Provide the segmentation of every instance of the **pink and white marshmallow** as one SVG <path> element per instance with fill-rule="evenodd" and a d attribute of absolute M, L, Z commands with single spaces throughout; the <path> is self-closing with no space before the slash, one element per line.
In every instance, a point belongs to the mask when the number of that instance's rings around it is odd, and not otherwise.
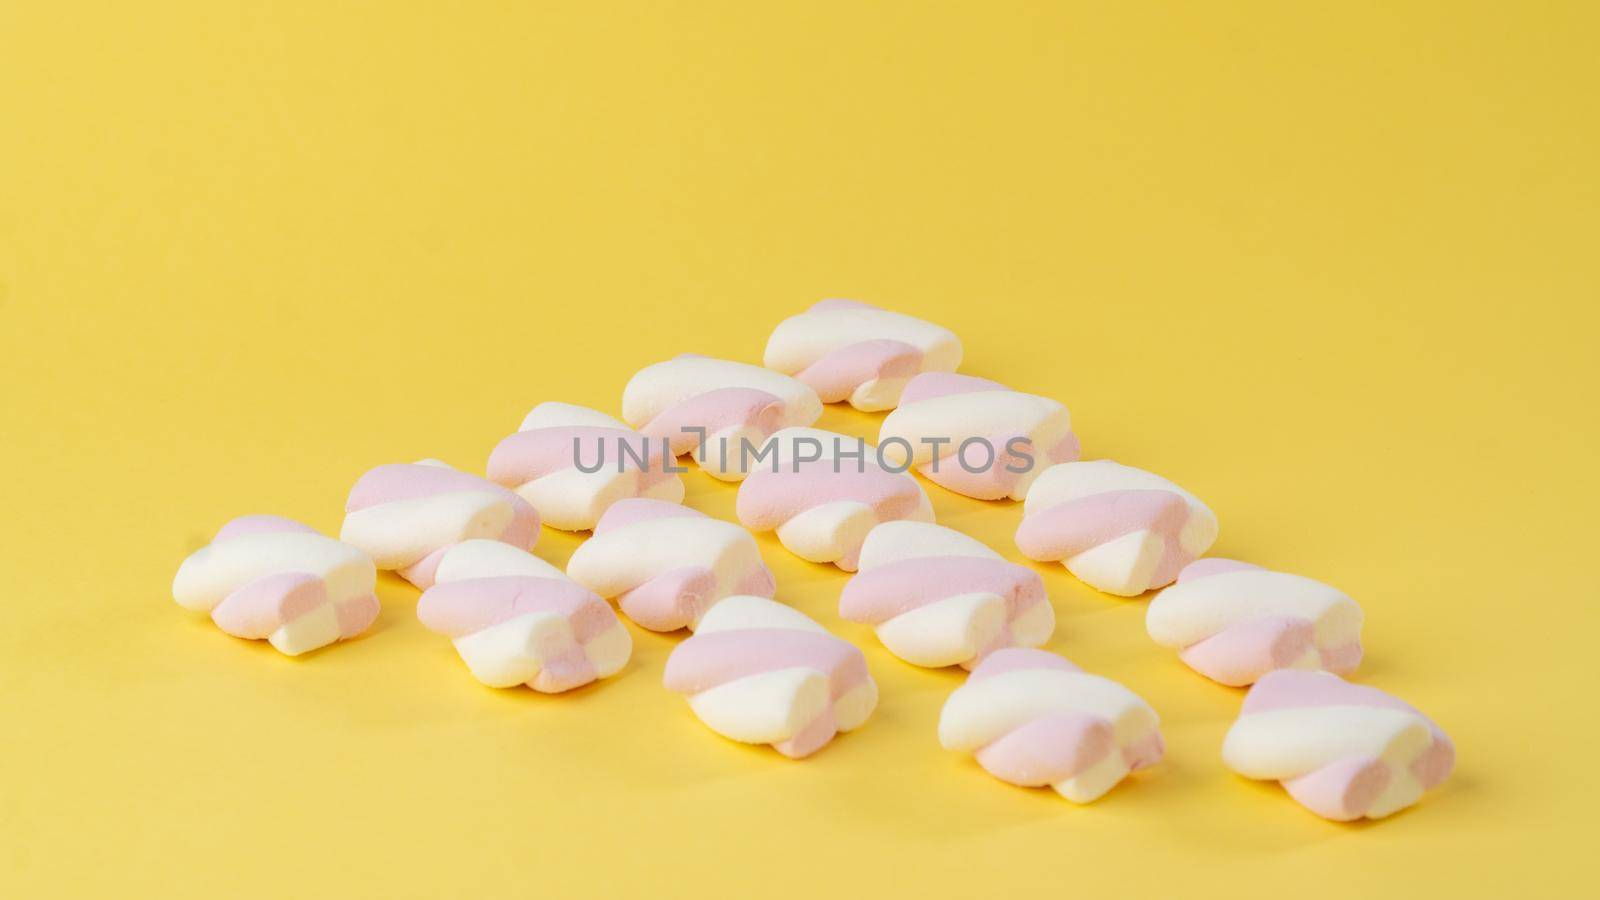
<path fill-rule="evenodd" d="M 1251 779 L 1280 781 L 1294 799 L 1317 815 L 1336 821 L 1383 818 L 1416 803 L 1425 791 L 1443 781 L 1454 767 L 1454 743 L 1434 722 L 1406 703 L 1376 688 L 1354 685 L 1328 672 L 1280 670 L 1265 674 L 1246 695 L 1240 715 L 1224 740 L 1223 760 L 1231 769 Z"/>
<path fill-rule="evenodd" d="M 591 530 L 610 504 L 624 498 L 643 497 L 677 503 L 684 497 L 684 483 L 670 468 L 674 465 L 661 439 L 650 440 L 613 417 L 589 408 L 560 402 L 544 402 L 533 408 L 517 432 L 501 441 L 492 452 L 487 467 L 487 478 L 517 493 L 537 510 L 544 525 L 567 531 Z"/>
<path fill-rule="evenodd" d="M 471 539 L 447 548 L 439 561 L 433 585 L 422 594 L 417 605 L 417 616 L 428 629 L 448 636 L 473 676 L 485 685 L 500 688 L 525 684 L 538 692 L 553 693 L 566 691 L 620 672 L 631 655 L 632 639 L 610 605 L 591 591 L 574 582 L 555 567 L 517 547 L 489 539 Z"/>
<path fill-rule="evenodd" d="M 222 631 L 244 639 L 266 640 L 279 651 L 292 657 L 363 633 L 381 611 L 375 590 L 376 571 L 372 560 L 358 548 L 323 535 L 295 520 L 274 516 L 256 515 L 237 518 L 224 525 L 209 544 L 186 558 L 175 577 L 172 592 L 178 605 L 195 612 L 207 613 Z"/>
<path fill-rule="evenodd" d="M 1165 752 L 1156 713 L 1145 701 L 1115 681 L 1084 672 L 1066 659 L 1043 650 L 1011 648 L 991 653 L 974 669 L 965 684 L 952 693 L 942 711 L 939 724 L 940 743 L 948 750 L 974 752 L 977 762 L 992 775 L 1011 784 L 1030 787 L 1049 786 L 1066 799 L 1085 804 L 1101 797 L 1130 773 L 1157 763 Z"/>
<path fill-rule="evenodd" d="M 815 391 L 800 380 L 762 367 L 696 355 L 684 355 L 640 369 L 626 385 L 622 400 L 622 419 L 655 441 L 666 438 L 675 457 L 693 451 L 696 461 L 710 474 L 722 480 L 737 481 L 745 477 L 746 443 L 754 450 L 781 428 L 813 424 L 821 414 L 822 404 Z"/>
<path fill-rule="evenodd" d="M 1040 575 L 1032 569 L 1006 561 L 988 546 L 958 531 L 928 522 L 888 521 L 868 533 L 860 554 L 860 571 L 843 588 L 838 612 L 846 620 L 873 625 L 879 639 L 892 654 L 915 665 L 933 667 L 961 665 L 971 668 L 989 654 L 1008 647 L 1038 647 L 1047 641 L 1055 629 L 1055 617 Z"/>
<path fill-rule="evenodd" d="M 780 542 L 795 555 L 812 562 L 834 564 L 846 571 L 855 571 L 862 544 L 869 532 L 881 522 L 905 519 L 932 522 L 934 515 L 931 504 L 919 482 L 907 472 L 892 472 L 877 465 L 875 447 L 858 438 L 814 428 L 794 427 L 778 431 L 762 447 L 763 458 L 754 464 L 738 492 L 736 511 L 741 524 L 755 532 L 775 530 Z"/>
<path fill-rule="evenodd" d="M 725 599 L 704 616 L 696 633 L 673 650 L 665 668 L 664 681 L 666 688 L 686 695 L 693 713 L 714 732 L 738 742 L 772 745 L 779 752 L 794 759 L 810 755 L 829 743 L 837 733 L 851 731 L 865 723 L 877 704 L 878 692 L 860 649 L 833 635 L 801 612 L 764 597 L 738 596 Z"/>
<path fill-rule="evenodd" d="M 776 591 L 775 581 L 750 533 L 736 524 L 713 518 L 693 509 L 659 500 L 632 498 L 612 503 L 595 527 L 593 537 L 579 546 L 568 561 L 567 576 L 603 597 L 616 600 L 622 612 L 640 626 L 657 632 L 697 627 L 703 616 L 726 597 L 737 594 L 771 597 Z"/>
<path fill-rule="evenodd" d="M 899 407 L 884 418 L 878 438 L 889 467 L 915 466 L 925 477 L 953 492 L 980 499 L 1024 499 L 1041 471 L 1052 464 L 1077 459 L 1080 450 L 1066 406 L 1048 398 L 1017 392 L 991 380 L 943 372 L 925 372 L 912 379 L 901 394 Z"/>
<path fill-rule="evenodd" d="M 1060 561 L 1077 577 L 1100 591 L 1128 597 L 1172 583 L 1183 568 L 1207 551 L 1217 538 L 1218 522 L 1211 510 L 1189 492 L 1155 474 L 1107 460 L 1058 464 L 1040 474 L 1024 504 L 1024 518 L 1015 536 L 1022 554 L 1039 562 Z"/>
<path fill-rule="evenodd" d="M 1272 670 L 1283 669 L 1319 669 L 1342 674 L 1354 670 L 1362 658 L 1360 635 L 1364 616 L 1359 606 L 1343 592 L 1315 580 L 1228 559 L 1215 558 L 1193 561 L 1178 574 L 1177 582 L 1154 596 L 1146 613 L 1147 630 L 1157 644 L 1176 649 L 1184 663 L 1212 680 L 1231 686 L 1250 685 Z"/>
<path fill-rule="evenodd" d="M 430 459 L 411 464 L 385 464 L 372 469 L 358 479 L 347 500 L 341 539 L 368 552 L 381 570 L 393 570 L 421 590 L 433 584 L 435 570 L 444 552 L 459 542 L 479 538 L 498 540 L 523 550 L 531 548 L 537 539 L 540 520 L 537 511 L 517 494 L 486 479 L 457 470 L 440 461 Z"/>
<path fill-rule="evenodd" d="M 766 367 L 794 376 L 814 389 L 825 404 L 846 401 L 856 408 L 868 412 L 895 408 L 907 383 L 920 372 L 933 371 L 953 372 L 959 365 L 964 351 L 958 337 L 950 330 L 917 318 L 851 300 L 829 299 L 818 302 L 804 312 L 781 321 L 770 337 L 763 357 Z"/>

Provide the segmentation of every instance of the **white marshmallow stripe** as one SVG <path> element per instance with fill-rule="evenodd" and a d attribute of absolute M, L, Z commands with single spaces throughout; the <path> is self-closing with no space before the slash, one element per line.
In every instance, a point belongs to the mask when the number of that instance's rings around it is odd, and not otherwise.
<path fill-rule="evenodd" d="M 1192 562 L 1179 573 L 1177 583 L 1154 596 L 1146 613 L 1147 630 L 1156 643 L 1178 650 L 1181 659 L 1195 670 L 1220 683 L 1235 686 L 1250 685 L 1267 672 L 1282 668 L 1321 669 L 1341 673 L 1353 670 L 1361 660 L 1360 632 L 1364 615 L 1358 605 L 1340 591 L 1309 578 L 1268 570 L 1243 562 L 1214 558 Z"/>
<path fill-rule="evenodd" d="M 954 332 L 917 318 L 854 301 L 833 299 L 818 302 L 803 313 L 781 321 L 770 337 L 763 357 L 766 367 L 797 378 L 814 389 L 825 404 L 844 401 L 865 412 L 895 408 L 906 385 L 914 375 L 926 371 L 955 371 L 962 358 L 962 346 Z"/>
<path fill-rule="evenodd" d="M 296 521 L 274 516 L 246 516 L 232 520 L 220 529 L 210 544 L 185 559 L 174 578 L 173 595 L 179 606 L 209 615 L 221 630 L 245 639 L 264 639 L 281 652 L 292 657 L 365 632 L 381 610 L 374 592 L 376 571 L 372 560 L 358 548 L 327 537 Z"/>
<path fill-rule="evenodd" d="M 1022 786 L 1050 786 L 1069 801 L 1089 803 L 1106 793 L 1132 771 L 1154 764 L 1164 753 L 1156 714 L 1142 699 L 1114 681 L 1085 673 L 1060 656 L 1039 649 L 1004 649 L 991 654 L 975 668 L 965 684 L 952 693 L 941 712 L 938 736 L 947 750 L 974 752 L 980 765 L 998 779 Z"/>
<path fill-rule="evenodd" d="M 518 432 L 500 441 L 490 456 L 486 471 L 490 480 L 515 492 L 537 510 L 544 525 L 567 531 L 591 530 L 609 506 L 621 498 L 644 497 L 678 503 L 685 496 L 682 479 L 668 469 L 673 462 L 660 439 L 649 440 L 617 419 L 590 408 L 558 402 L 544 402 L 535 407 L 524 420 Z"/>
<path fill-rule="evenodd" d="M 1055 628 L 1055 617 L 1040 576 L 1032 569 L 1008 562 L 984 544 L 953 529 L 920 521 L 891 521 L 877 526 L 867 537 L 861 552 L 860 572 L 846 584 L 840 596 L 839 613 L 844 619 L 873 625 L 880 640 L 892 654 L 912 664 L 933 667 L 955 665 L 972 666 L 989 653 L 1008 647 L 1036 647 L 1047 641 Z"/>
<path fill-rule="evenodd" d="M 1454 744 L 1431 720 L 1407 704 L 1379 690 L 1351 684 L 1328 672 L 1277 670 L 1262 677 L 1246 696 L 1241 713 L 1224 740 L 1223 759 L 1231 769 L 1249 778 L 1281 781 L 1291 796 L 1315 814 L 1337 821 L 1386 817 L 1415 803 L 1425 791 L 1443 781 L 1454 767 Z"/>
<path fill-rule="evenodd" d="M 476 680 L 495 688 L 524 684 L 540 692 L 553 693 L 568 690 L 620 672 L 631 655 L 631 637 L 606 601 L 569 579 L 560 570 L 525 551 L 495 540 L 473 539 L 448 547 L 439 562 L 434 583 L 418 600 L 417 615 L 425 626 L 449 637 Z"/>
<path fill-rule="evenodd" d="M 757 449 L 772 434 L 785 427 L 810 425 L 821 415 L 822 405 L 815 391 L 797 379 L 757 366 L 694 355 L 683 355 L 639 370 L 626 385 L 622 400 L 622 419 L 655 441 L 666 437 L 675 456 L 694 451 L 696 461 L 713 477 L 736 482 L 745 476 L 744 444 Z"/>
<path fill-rule="evenodd" d="M 727 598 L 706 614 L 695 634 L 679 645 L 668 659 L 663 682 L 668 689 L 686 695 L 692 711 L 707 726 L 724 737 L 745 743 L 768 744 L 790 758 L 804 758 L 827 744 L 838 733 L 861 727 L 876 706 L 878 693 L 860 649 L 834 636 L 802 613 L 764 597 L 738 596 Z"/>

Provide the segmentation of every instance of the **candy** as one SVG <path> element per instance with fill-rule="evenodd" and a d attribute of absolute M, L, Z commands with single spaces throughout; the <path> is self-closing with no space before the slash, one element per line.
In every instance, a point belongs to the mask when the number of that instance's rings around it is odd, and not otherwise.
<path fill-rule="evenodd" d="M 1164 748 L 1155 712 L 1143 700 L 1115 681 L 1085 673 L 1064 658 L 1042 650 L 1012 648 L 991 653 L 972 672 L 965 684 L 952 693 L 940 714 L 939 733 L 941 744 L 948 750 L 974 752 L 978 763 L 989 773 L 1006 782 L 1029 787 L 1049 785 L 1067 799 L 1083 804 L 1101 797 L 1131 772 L 1159 762 Z"/>
<path fill-rule="evenodd" d="M 1177 583 L 1154 596 L 1147 611 L 1147 631 L 1158 644 L 1177 649 L 1182 660 L 1195 670 L 1220 683 L 1235 686 L 1249 685 L 1270 671 L 1283 668 L 1320 669 L 1340 673 L 1352 671 L 1363 657 L 1360 636 L 1363 618 L 1359 605 L 1338 590 L 1315 580 L 1226 559 L 1202 559 L 1188 565 L 1178 574 Z"/>
<path fill-rule="evenodd" d="M 684 495 L 683 481 L 670 470 L 674 463 L 661 440 L 650 440 L 608 415 L 585 407 L 549 401 L 536 406 L 526 417 L 517 433 L 502 440 L 492 452 L 486 470 L 489 479 L 517 493 L 537 510 L 544 524 L 565 531 L 591 530 L 607 508 L 618 500 L 635 496 L 680 503 Z"/>
<path fill-rule="evenodd" d="M 954 492 L 981 499 L 1023 499 L 1041 470 L 1055 463 L 1076 459 L 1080 449 L 1066 407 L 1054 400 L 1015 391 L 990 380 L 942 372 L 927 372 L 914 377 L 901 395 L 899 407 L 883 419 L 878 440 L 887 465 L 896 468 L 912 465 L 937 484 Z"/>
<path fill-rule="evenodd" d="M 222 526 L 209 545 L 195 552 L 182 563 L 173 583 L 174 600 L 186 609 L 209 614 L 217 626 L 229 634 L 246 639 L 264 639 L 281 652 L 292 657 L 360 634 L 372 624 L 381 609 L 374 592 L 376 571 L 372 560 L 360 549 L 325 536 L 296 521 L 275 516 L 256 515 L 237 518 Z"/>
<path fill-rule="evenodd" d="M 1219 525 L 1212 511 L 1191 494 L 1160 476 L 1107 460 L 1059 464 L 1040 473 L 1024 505 L 1025 516 L 1015 536 L 1021 553 L 1036 561 L 1061 561 L 1077 577 L 1101 591 L 1129 597 L 1171 583 L 1182 568 L 1204 553 L 1214 543 Z"/>
<path fill-rule="evenodd" d="M 797 379 L 757 366 L 694 355 L 684 355 L 640 369 L 626 385 L 622 401 L 623 420 L 654 440 L 667 439 L 675 456 L 693 451 L 696 460 L 708 473 L 722 480 L 737 481 L 745 476 L 748 449 L 753 452 L 773 433 L 785 427 L 811 425 L 821 414 L 821 402 L 814 390 Z"/>
<path fill-rule="evenodd" d="M 825 404 L 844 401 L 865 412 L 895 408 L 906 385 L 918 372 L 934 371 L 954 372 L 962 359 L 962 346 L 954 332 L 914 317 L 849 300 L 833 299 L 817 302 L 805 312 L 782 321 L 770 336 L 763 359 L 766 367 L 794 376 L 814 389 Z"/>
<path fill-rule="evenodd" d="M 846 584 L 840 596 L 839 613 L 846 620 L 873 625 L 880 640 L 896 656 L 915 665 L 938 667 L 959 664 L 970 668 L 988 654 L 1007 647 L 1036 647 L 1048 640 L 1055 628 L 1055 617 L 1040 576 L 1032 569 L 1008 562 L 984 544 L 957 531 L 927 522 L 893 521 L 876 526 L 866 538 L 860 557 L 860 572 Z"/>
<path fill-rule="evenodd" d="M 603 597 L 616 599 L 623 613 L 644 628 L 660 632 L 695 627 L 706 612 L 724 598 L 736 594 L 772 596 L 776 585 L 751 535 L 741 527 L 676 504 L 647 499 L 625 499 L 612 504 L 595 527 L 593 536 L 575 550 L 567 565 L 568 576 Z"/>
<path fill-rule="evenodd" d="M 1328 672 L 1280 670 L 1265 674 L 1246 695 L 1240 715 L 1224 740 L 1223 760 L 1231 769 L 1248 778 L 1280 781 L 1294 799 L 1319 816 L 1338 821 L 1386 817 L 1417 802 L 1423 792 L 1446 779 L 1454 765 L 1454 744 L 1436 724 L 1411 706 L 1379 690 L 1351 684 Z"/>
<path fill-rule="evenodd" d="M 447 548 L 439 559 L 433 585 L 418 599 L 417 616 L 426 627 L 449 637 L 476 680 L 495 688 L 523 684 L 546 694 L 565 691 L 620 672 L 631 655 L 632 639 L 610 606 L 596 594 L 570 580 L 559 569 L 516 547 L 489 539 L 470 539 Z"/>
<path fill-rule="evenodd" d="M 878 693 L 861 652 L 798 611 L 763 597 L 738 596 L 725 599 L 704 616 L 696 633 L 678 646 L 668 659 L 663 682 L 668 689 L 688 695 L 689 707 L 705 725 L 726 738 L 747 743 L 768 743 L 791 759 L 808 756 L 827 744 L 837 733 L 851 731 L 863 724 L 876 706 Z"/>
<path fill-rule="evenodd" d="M 393 570 L 417 587 L 425 590 L 433 583 L 434 571 L 443 552 L 456 543 L 475 538 L 491 538 L 525 550 L 536 542 L 540 520 L 536 510 L 513 492 L 484 479 L 454 469 L 441 461 L 428 459 L 412 464 L 380 465 L 361 476 L 349 494 L 341 538 L 371 554 L 379 569 Z"/>
<path fill-rule="evenodd" d="M 913 475 L 881 469 L 876 462 L 876 448 L 857 438 L 813 428 L 796 427 L 780 430 L 762 448 L 763 458 L 755 464 L 738 492 L 736 511 L 741 524 L 754 531 L 775 530 L 781 543 L 794 554 L 811 562 L 833 563 L 845 571 L 855 571 L 862 543 L 870 530 L 881 522 L 900 519 L 932 521 L 934 516 L 929 500 Z"/>

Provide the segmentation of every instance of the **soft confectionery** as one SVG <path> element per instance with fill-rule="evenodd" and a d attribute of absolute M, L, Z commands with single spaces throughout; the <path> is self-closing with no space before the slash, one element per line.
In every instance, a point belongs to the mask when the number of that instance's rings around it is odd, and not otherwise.
<path fill-rule="evenodd" d="M 363 633 L 377 617 L 381 607 L 374 592 L 376 572 L 372 559 L 357 547 L 329 538 L 296 521 L 276 516 L 259 515 L 236 518 L 224 525 L 209 544 L 184 560 L 173 582 L 173 598 L 186 609 L 208 614 L 222 631 L 245 639 L 264 639 L 281 652 L 292 657 Z"/>
<path fill-rule="evenodd" d="M 663 684 L 670 690 L 686 695 L 692 711 L 705 725 L 722 736 L 744 743 L 769 744 L 785 756 L 799 759 L 818 751 L 840 733 L 860 728 L 876 706 L 878 693 L 861 651 L 796 610 L 769 599 L 741 596 L 725 599 L 706 614 L 695 634 L 677 647 L 667 661 Z"/>
<path fill-rule="evenodd" d="M 537 540 L 540 521 L 535 509 L 515 493 L 486 479 L 457 470 L 440 461 L 429 459 L 417 463 L 380 465 L 361 476 L 348 495 L 341 539 L 371 554 L 379 569 L 395 571 L 418 588 L 425 589 L 433 583 L 434 571 L 445 550 L 459 542 L 477 538 L 495 539 L 521 549 L 530 549 Z"/>
<path fill-rule="evenodd" d="M 985 655 L 1007 647 L 1036 647 L 1048 640 L 1055 628 L 1055 617 L 1041 576 L 1030 568 L 1010 562 L 974 538 L 933 523 L 894 520 L 877 526 L 867 537 L 860 556 L 860 571 L 843 587 L 838 610 L 844 619 L 871 625 L 887 649 L 901 659 L 920 666 L 974 665 Z"/>
<path fill-rule="evenodd" d="M 911 377 L 926 371 L 953 372 L 960 364 L 963 349 L 957 336 L 949 330 L 917 318 L 851 300 L 829 299 L 781 322 L 770 337 L 763 357 L 766 367 L 794 376 L 814 389 L 825 404 L 846 401 L 856 408 L 868 412 L 894 408 Z"/>
<path fill-rule="evenodd" d="M 1173 582 L 1181 569 L 1206 552 L 1217 538 L 1218 522 L 1211 510 L 1194 496 L 1161 476 L 1107 460 L 1064 463 L 1041 473 L 1025 503 L 1024 518 L 1015 535 L 1018 548 L 1030 559 L 1043 562 L 1059 561 L 1078 578 L 1101 591 L 1131 597 Z"/>

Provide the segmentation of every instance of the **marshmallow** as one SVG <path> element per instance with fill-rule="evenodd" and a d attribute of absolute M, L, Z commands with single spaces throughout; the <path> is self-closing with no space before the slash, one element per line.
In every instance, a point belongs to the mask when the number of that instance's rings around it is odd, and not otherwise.
<path fill-rule="evenodd" d="M 1319 816 L 1337 821 L 1383 818 L 1415 803 L 1426 790 L 1446 779 L 1454 765 L 1454 744 L 1436 724 L 1411 706 L 1377 689 L 1350 684 L 1332 673 L 1280 669 L 1264 675 L 1246 695 L 1240 715 L 1225 738 L 1222 758 L 1231 769 L 1248 778 L 1280 781 L 1295 800 Z"/>
<path fill-rule="evenodd" d="M 210 543 L 184 560 L 173 582 L 174 600 L 186 609 L 209 614 L 217 626 L 231 635 L 248 639 L 265 639 L 283 654 L 293 656 L 362 634 L 376 618 L 381 607 L 374 592 L 376 571 L 372 560 L 358 548 L 329 538 L 298 522 L 277 516 L 256 515 L 237 518 L 224 525 Z"/>
<path fill-rule="evenodd" d="M 607 508 L 619 499 L 642 496 L 677 503 L 684 497 L 684 483 L 672 470 L 673 461 L 663 441 L 647 439 L 618 420 L 590 408 L 558 402 L 544 402 L 535 407 L 524 420 L 518 432 L 502 440 L 491 453 L 487 468 L 488 479 L 516 492 L 537 510 L 544 525 L 567 531 L 591 530 Z"/>
<path fill-rule="evenodd" d="M 880 640 L 896 656 L 915 665 L 938 667 L 959 664 L 970 668 L 990 653 L 1008 647 L 1036 647 L 1046 642 L 1054 631 L 1055 619 L 1042 579 L 1036 571 L 1007 561 L 984 544 L 952 529 L 926 522 L 892 521 L 876 526 L 867 537 L 860 553 L 860 572 L 846 584 L 840 596 L 839 613 L 846 620 L 873 625 Z"/>
<path fill-rule="evenodd" d="M 523 684 L 546 694 L 566 691 L 619 672 L 631 656 L 632 638 L 609 605 L 602 598 L 571 580 L 557 568 L 519 548 L 494 540 L 472 539 L 447 547 L 438 562 L 433 585 L 418 599 L 417 616 L 428 629 L 449 636 L 475 679 L 494 688 Z"/>
<path fill-rule="evenodd" d="M 474 538 L 492 538 L 524 550 L 534 546 L 540 521 L 536 510 L 513 492 L 482 478 L 456 470 L 441 461 L 429 459 L 412 464 L 383 464 L 362 475 L 348 496 L 341 538 L 371 554 L 379 569 L 392 570 L 422 590 L 432 585 L 435 569 L 444 551 L 454 544 Z"/>
<path fill-rule="evenodd" d="M 769 368 L 792 375 L 813 388 L 824 403 L 847 401 L 856 408 L 868 412 L 895 408 L 906 385 L 917 373 L 929 371 L 953 372 L 962 360 L 962 345 L 954 332 L 917 318 L 849 300 L 831 299 L 816 303 L 805 312 L 782 321 L 773 332 L 765 349 L 764 364 Z"/>
<path fill-rule="evenodd" d="M 737 481 L 745 477 L 744 441 L 754 450 L 773 433 L 785 427 L 811 425 L 821 414 L 821 402 L 815 391 L 801 381 L 761 367 L 695 355 L 684 355 L 640 369 L 626 385 L 622 401 L 623 420 L 653 439 L 667 438 L 674 456 L 693 451 L 697 462 L 710 474 L 722 480 Z"/>
<path fill-rule="evenodd" d="M 1359 606 L 1342 592 L 1314 580 L 1228 559 L 1201 559 L 1186 566 L 1177 576 L 1177 583 L 1156 595 L 1148 607 L 1146 622 L 1149 635 L 1159 644 L 1179 650 L 1179 657 L 1194 670 L 1224 685 L 1248 685 L 1275 669 L 1321 669 L 1338 673 L 1351 672 L 1361 660 L 1360 632 L 1364 616 Z"/>
<path fill-rule="evenodd" d="M 1216 539 L 1219 524 L 1211 510 L 1194 496 L 1161 476 L 1106 460 L 1055 465 L 1040 474 L 1024 504 L 1024 518 L 1015 536 L 1021 553 L 1036 561 L 1061 561 L 1075 576 L 1101 591 L 1129 597 L 1171 583 L 1182 568 L 1203 554 Z"/>
<path fill-rule="evenodd" d="M 752 459 L 751 470 L 738 492 L 736 511 L 741 524 L 754 531 L 775 530 L 780 541 L 793 553 L 811 562 L 833 563 L 845 571 L 855 571 L 862 543 L 875 525 L 889 520 L 908 519 L 931 522 L 934 517 L 931 503 L 915 478 L 906 472 L 892 472 L 876 464 L 876 448 L 858 438 L 814 428 L 796 427 L 777 431 L 761 449 L 762 459 Z"/>
<path fill-rule="evenodd" d="M 951 694 L 941 712 L 938 737 L 947 750 L 974 752 L 978 763 L 989 773 L 1006 782 L 1029 787 L 1048 785 L 1068 799 L 1083 804 L 1099 798 L 1131 772 L 1159 762 L 1164 750 L 1156 713 L 1147 703 L 1117 682 L 1084 672 L 1060 656 L 1041 650 L 1012 648 L 991 653 L 972 672 L 965 684 Z"/>
<path fill-rule="evenodd" d="M 593 536 L 575 550 L 567 565 L 568 576 L 603 597 L 616 599 L 623 613 L 643 627 L 657 632 L 696 627 L 706 612 L 724 598 L 734 594 L 773 596 L 776 585 L 752 536 L 741 527 L 680 505 L 649 499 L 625 499 L 612 504 L 595 527 Z"/>
<path fill-rule="evenodd" d="M 687 695 L 692 712 L 707 726 L 724 737 L 746 743 L 769 743 L 789 758 L 804 758 L 824 746 L 839 732 L 847 732 L 862 725 L 876 706 L 878 693 L 860 649 L 834 636 L 802 613 L 769 599 L 750 596 L 728 597 L 704 616 L 696 633 L 675 649 L 667 661 L 663 682 L 668 689 Z"/>
<path fill-rule="evenodd" d="M 954 492 L 981 499 L 1024 499 L 1038 474 L 1052 464 L 1076 459 L 1080 449 L 1066 407 L 1051 399 L 1017 392 L 990 380 L 943 372 L 926 372 L 913 378 L 900 397 L 900 406 L 884 418 L 878 439 L 887 465 L 897 468 L 912 465 L 937 484 Z"/>

